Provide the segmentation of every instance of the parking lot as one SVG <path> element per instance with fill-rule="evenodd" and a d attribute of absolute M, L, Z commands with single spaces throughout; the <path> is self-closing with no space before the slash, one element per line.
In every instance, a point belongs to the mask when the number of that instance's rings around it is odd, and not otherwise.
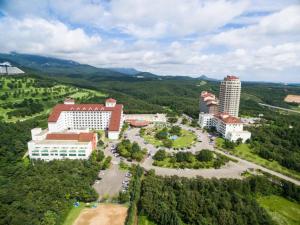
<path fill-rule="evenodd" d="M 128 171 L 122 170 L 119 169 L 119 164 L 122 158 L 116 153 L 116 142 L 111 142 L 108 146 L 104 151 L 106 156 L 112 156 L 112 164 L 110 168 L 106 170 L 103 170 L 99 172 L 98 177 L 102 179 L 96 180 L 93 186 L 99 195 L 100 200 L 103 196 L 108 195 L 111 197 L 116 195 L 121 191 L 126 191 L 128 188 L 129 183 L 131 175 Z"/>
<path fill-rule="evenodd" d="M 110 197 L 113 196 L 117 195 L 123 188 L 125 182 L 124 181 L 128 182 L 129 178 L 127 177 L 126 176 L 126 171 L 119 170 L 119 165 L 113 163 L 109 169 L 100 171 L 99 175 L 98 176 L 102 179 L 96 181 L 93 186 L 99 195 L 99 199 L 100 199 L 104 196 L 109 195 Z"/>

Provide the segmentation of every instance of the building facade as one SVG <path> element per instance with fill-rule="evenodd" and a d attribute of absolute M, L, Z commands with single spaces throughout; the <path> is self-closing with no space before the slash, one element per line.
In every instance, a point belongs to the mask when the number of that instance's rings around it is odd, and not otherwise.
<path fill-rule="evenodd" d="M 241 92 L 241 83 L 239 78 L 235 76 L 228 76 L 224 78 L 224 79 L 221 83 L 220 87 L 219 100 L 219 112 L 223 113 L 227 113 L 235 117 L 238 117 L 239 113 L 240 98 Z"/>
<path fill-rule="evenodd" d="M 205 113 L 213 114 L 218 113 L 218 104 L 219 106 L 218 100 L 215 95 L 206 91 L 202 91 L 201 93 L 199 102 L 200 112 Z"/>
<path fill-rule="evenodd" d="M 50 132 L 58 132 L 66 130 L 78 130 L 82 129 L 97 130 L 103 130 L 107 131 L 108 139 L 118 139 L 123 123 L 123 105 L 119 104 L 116 104 L 116 100 L 110 98 L 106 100 L 105 105 L 99 104 L 75 104 L 74 100 L 70 99 L 65 100 L 63 104 L 59 104 L 55 106 L 51 114 L 48 119 L 48 128 Z"/>
<path fill-rule="evenodd" d="M 215 128 L 217 132 L 221 134 L 223 138 L 227 139 L 231 141 L 237 141 L 240 137 L 242 141 L 243 142 L 251 138 L 251 133 L 243 130 L 243 124 L 239 118 L 235 117 L 232 116 L 226 113 L 210 114 L 199 113 L 199 124 L 201 128 Z"/>
<path fill-rule="evenodd" d="M 97 146 L 97 134 L 87 131 L 89 130 L 83 131 L 84 130 L 76 131 L 77 130 L 55 133 L 51 132 L 47 129 L 43 130 L 40 128 L 35 128 L 31 130 L 32 140 L 28 144 L 29 157 L 32 159 L 38 159 L 48 161 L 56 159 L 58 160 L 63 159 L 88 159 L 92 152 Z"/>

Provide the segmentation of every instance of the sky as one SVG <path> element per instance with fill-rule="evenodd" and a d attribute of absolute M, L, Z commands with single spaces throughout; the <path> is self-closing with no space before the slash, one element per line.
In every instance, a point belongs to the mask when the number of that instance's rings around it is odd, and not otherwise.
<path fill-rule="evenodd" d="M 14 51 L 21 53 L 36 54 L 73 60 L 99 67 L 120 67 L 133 68 L 162 75 L 187 75 L 195 77 L 204 74 L 213 78 L 221 78 L 229 74 L 237 75 L 243 80 L 286 82 L 300 82 L 300 0 L 67 0 L 0 0 L 0 52 L 7 53 Z"/>

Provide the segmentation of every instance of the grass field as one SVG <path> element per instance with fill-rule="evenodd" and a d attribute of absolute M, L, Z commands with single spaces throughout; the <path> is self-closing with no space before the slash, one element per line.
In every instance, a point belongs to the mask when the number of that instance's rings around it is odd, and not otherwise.
<path fill-rule="evenodd" d="M 173 148 L 185 148 L 191 146 L 194 142 L 195 137 L 196 139 L 196 135 L 193 133 L 189 131 L 182 129 L 181 131 L 182 135 L 175 140 L 173 142 Z M 150 133 L 152 134 L 147 134 L 143 135 L 144 140 L 149 143 L 157 147 L 163 146 L 163 142 L 159 140 L 154 137 L 156 131 L 154 131 Z"/>
<path fill-rule="evenodd" d="M 259 203 L 262 207 L 266 209 L 266 210 L 275 222 L 279 225 L 296 225 L 300 224 L 300 204 L 295 203 L 288 200 L 282 197 L 274 195 L 269 196 L 259 197 L 257 199 Z"/>
<path fill-rule="evenodd" d="M 186 130 L 182 130 L 182 136 L 181 136 L 175 140 L 174 139 L 173 146 L 175 148 L 182 148 L 190 146 L 194 143 L 194 138 L 195 140 L 196 136 L 195 134 L 191 132 Z"/>
<path fill-rule="evenodd" d="M 153 222 L 148 220 L 149 219 L 145 216 L 139 216 L 138 219 L 138 225 L 155 225 L 157 224 Z"/>
<path fill-rule="evenodd" d="M 230 152 L 239 157 L 255 163 L 259 165 L 263 166 L 267 168 L 278 172 L 297 179 L 300 179 L 300 174 L 295 171 L 286 168 L 282 166 L 276 161 L 270 161 L 263 158 L 253 152 L 249 147 L 250 146 L 246 144 L 242 144 L 238 146 L 234 148 L 234 150 Z M 225 139 L 219 138 L 217 138 L 216 143 L 216 144 L 218 148 L 222 148 L 223 143 Z"/>
<path fill-rule="evenodd" d="M 51 87 L 44 87 L 39 85 L 37 81 L 33 78 L 25 77 L 20 78 L 8 77 L 0 77 L 0 118 L 6 121 L 11 122 L 15 122 L 18 120 L 24 120 L 32 118 L 38 116 L 45 115 L 49 114 L 53 106 L 58 103 L 62 101 L 67 97 L 71 97 L 80 102 L 87 98 L 97 96 L 101 97 L 106 95 L 102 93 L 92 90 L 84 89 L 80 89 L 72 86 L 62 85 L 55 85 Z M 21 103 L 25 99 L 31 99 L 37 101 L 43 105 L 43 111 L 36 113 L 32 115 L 20 117 L 16 116 L 9 116 L 6 114 L 17 109 L 18 108 L 12 107 L 8 107 L 9 104 Z"/>
<path fill-rule="evenodd" d="M 73 225 L 74 222 L 81 212 L 85 207 L 85 203 L 80 202 L 79 208 L 78 206 L 76 209 L 73 205 L 72 208 L 63 224 L 61 225 Z"/>

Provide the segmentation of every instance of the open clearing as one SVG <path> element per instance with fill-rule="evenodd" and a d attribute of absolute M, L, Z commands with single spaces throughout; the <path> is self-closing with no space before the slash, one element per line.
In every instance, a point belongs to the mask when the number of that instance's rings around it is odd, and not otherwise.
<path fill-rule="evenodd" d="M 80 215 L 79 216 L 76 220 L 73 225 L 124 225 L 127 214 L 127 207 L 123 206 L 124 205 L 110 204 L 101 204 L 96 208 L 87 208 L 81 211 Z"/>
<path fill-rule="evenodd" d="M 284 100 L 286 102 L 291 102 L 289 103 L 293 102 L 298 103 L 300 104 L 300 95 L 287 95 Z"/>
<path fill-rule="evenodd" d="M 282 197 L 274 195 L 270 195 L 272 196 L 259 197 L 258 200 L 259 204 L 264 208 L 265 208 L 275 222 L 280 225 L 298 225 L 300 220 L 300 204 L 295 203 L 288 200 Z"/>

